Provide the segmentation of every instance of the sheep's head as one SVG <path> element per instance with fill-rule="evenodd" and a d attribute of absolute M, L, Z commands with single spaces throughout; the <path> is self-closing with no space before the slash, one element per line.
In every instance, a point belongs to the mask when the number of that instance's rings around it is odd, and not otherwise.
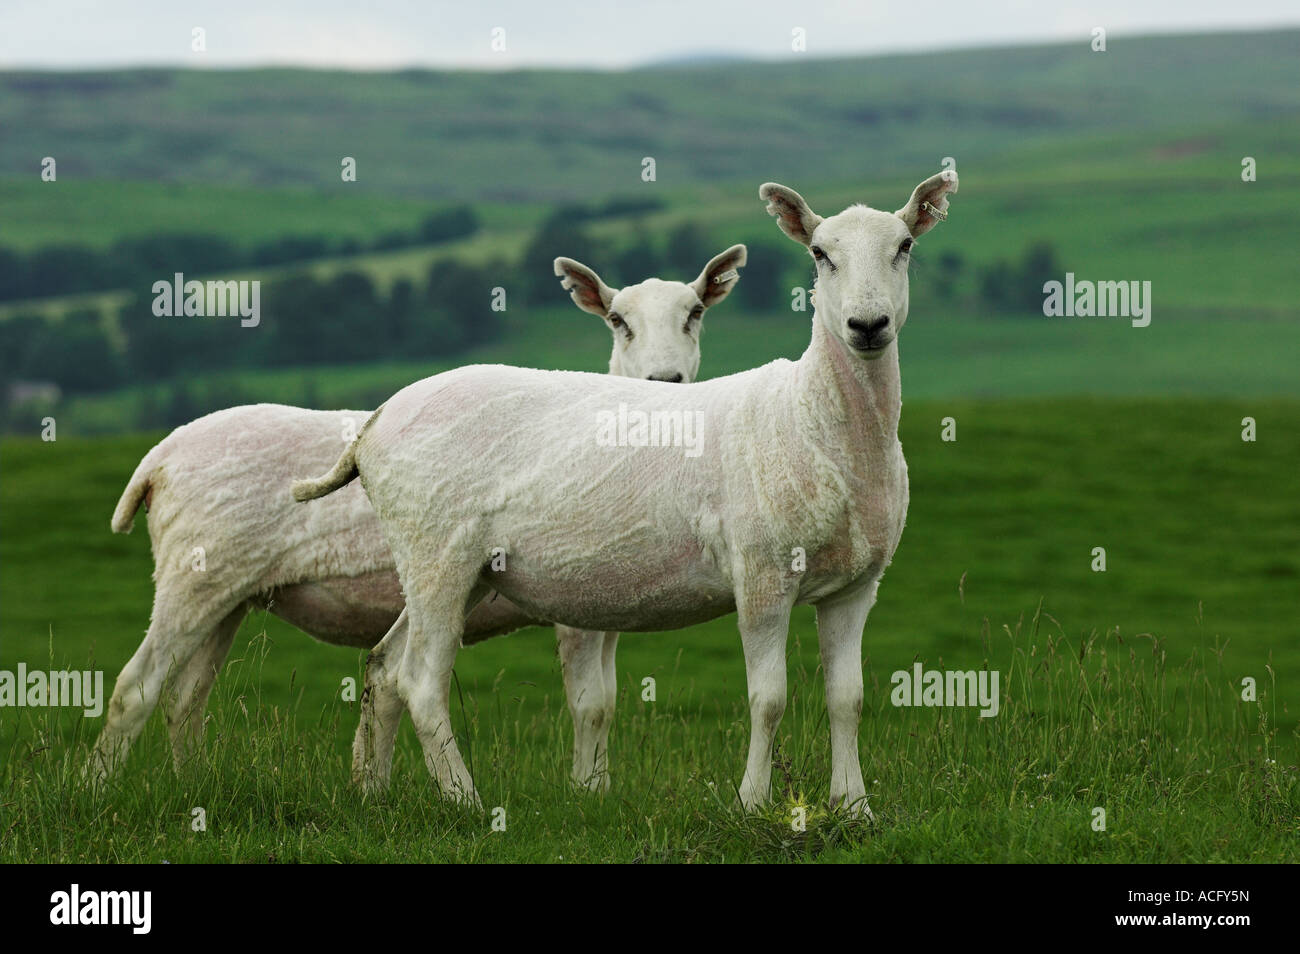
<path fill-rule="evenodd" d="M 783 232 L 809 249 L 816 271 L 817 315 L 830 332 L 864 360 L 878 358 L 893 344 L 907 317 L 909 296 L 908 267 L 914 241 L 944 217 L 948 193 L 957 192 L 958 178 L 955 171 L 945 171 L 920 183 L 905 206 L 892 214 L 857 204 L 827 219 L 815 214 L 797 192 L 776 183 L 763 184 L 759 196 L 767 202 L 767 211 L 776 218 Z"/>
<path fill-rule="evenodd" d="M 704 310 L 725 298 L 739 279 L 738 269 L 744 266 L 747 252 L 744 245 L 735 245 L 712 259 L 694 281 L 689 284 L 652 278 L 619 290 L 611 289 L 588 267 L 569 258 L 557 258 L 553 267 L 578 308 L 603 318 L 614 336 L 610 369 L 612 374 L 673 382 L 694 382 L 700 362 L 700 332 Z"/>

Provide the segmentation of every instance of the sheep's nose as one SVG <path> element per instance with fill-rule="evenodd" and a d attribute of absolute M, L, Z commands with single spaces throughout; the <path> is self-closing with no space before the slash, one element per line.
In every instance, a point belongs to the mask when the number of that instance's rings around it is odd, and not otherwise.
<path fill-rule="evenodd" d="M 681 383 L 683 380 L 683 375 L 679 372 L 672 373 L 666 372 L 659 372 L 648 376 L 648 380 L 662 381 L 669 383 Z"/>
<path fill-rule="evenodd" d="M 890 320 L 888 315 L 880 315 L 873 319 L 867 320 L 856 318 L 848 319 L 847 324 L 850 329 L 868 338 L 872 338 L 888 326 Z"/>

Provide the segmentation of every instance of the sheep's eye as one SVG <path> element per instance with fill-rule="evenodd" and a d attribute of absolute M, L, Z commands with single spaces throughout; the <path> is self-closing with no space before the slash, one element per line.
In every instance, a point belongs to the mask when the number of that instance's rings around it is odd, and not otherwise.
<path fill-rule="evenodd" d="M 823 249 L 818 246 L 810 246 L 810 249 L 816 262 L 825 264 L 831 271 L 835 271 L 836 267 L 832 261 L 827 257 Z"/>
<path fill-rule="evenodd" d="M 688 314 L 687 319 L 683 327 L 683 331 L 688 334 L 691 332 L 693 323 L 700 320 L 704 310 L 702 306 L 693 307 Z"/>
<path fill-rule="evenodd" d="M 623 333 L 627 341 L 631 341 L 634 337 L 632 330 L 619 313 L 611 312 L 608 316 L 608 320 L 612 328 Z"/>
<path fill-rule="evenodd" d="M 909 254 L 913 246 L 913 240 L 909 238 L 904 240 L 899 249 L 900 254 Z"/>

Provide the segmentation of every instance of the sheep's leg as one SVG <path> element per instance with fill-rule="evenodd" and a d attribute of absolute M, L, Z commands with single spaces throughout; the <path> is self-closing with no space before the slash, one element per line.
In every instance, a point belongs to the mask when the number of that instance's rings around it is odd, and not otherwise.
<path fill-rule="evenodd" d="M 770 800 L 773 742 L 786 706 L 786 663 L 785 654 L 789 625 L 790 604 L 747 609 L 744 599 L 738 599 L 738 620 L 744 650 L 751 721 L 751 736 L 745 773 L 739 789 L 740 802 L 746 810 L 752 810 L 766 804 Z"/>
<path fill-rule="evenodd" d="M 390 779 L 396 736 L 404 710 L 401 697 L 397 687 L 393 661 L 400 662 L 406 649 L 408 614 L 405 607 L 385 637 L 368 656 L 359 724 L 353 744 L 353 781 L 369 794 L 387 788 Z"/>
<path fill-rule="evenodd" d="M 476 578 L 460 586 L 433 578 L 423 579 L 415 597 L 408 592 L 408 624 L 406 628 L 406 647 L 397 671 L 397 686 L 423 748 L 427 767 L 436 780 L 445 797 L 481 808 L 479 797 L 455 741 L 449 706 L 451 673 L 462 636 L 466 615 L 489 589 Z M 419 562 L 422 567 L 445 565 L 452 561 L 442 554 Z"/>
<path fill-rule="evenodd" d="M 173 752 L 174 762 L 178 770 L 190 756 L 201 748 L 204 732 L 204 713 L 213 684 L 228 655 L 236 634 L 247 610 L 246 605 L 241 605 L 224 618 L 198 648 L 184 667 L 174 673 L 167 690 L 168 699 L 167 721 Z"/>
<path fill-rule="evenodd" d="M 184 606 L 184 601 L 174 601 L 164 604 L 155 599 L 154 612 L 147 635 L 136 652 L 119 674 L 109 703 L 104 725 L 93 749 L 85 774 L 90 778 L 105 778 L 118 768 L 158 703 L 169 673 L 184 670 L 197 649 L 213 636 L 214 628 L 232 612 L 228 607 L 200 619 L 198 625 L 194 625 L 192 613 L 176 606 Z"/>
<path fill-rule="evenodd" d="M 606 723 L 601 744 L 607 748 L 608 734 L 612 724 L 615 710 L 617 694 L 617 682 L 615 660 L 619 636 L 618 632 L 605 632 L 604 637 L 602 651 L 603 685 L 605 694 L 606 716 Z"/>
<path fill-rule="evenodd" d="M 555 626 L 568 704 L 574 727 L 574 748 L 572 776 L 575 783 L 590 791 L 606 791 L 609 787 L 607 756 L 608 736 L 614 708 L 613 694 L 606 686 L 606 670 L 613 671 L 613 650 L 619 634 L 575 629 L 558 624 Z M 606 653 L 607 640 L 611 649 Z"/>
<path fill-rule="evenodd" d="M 858 734 L 863 699 L 862 644 L 863 631 L 868 614 L 875 601 L 878 584 L 874 581 L 863 590 L 851 596 L 817 604 L 817 621 L 831 736 L 832 764 L 830 786 L 830 801 L 832 808 L 842 806 L 855 816 L 871 817 L 859 760 Z"/>

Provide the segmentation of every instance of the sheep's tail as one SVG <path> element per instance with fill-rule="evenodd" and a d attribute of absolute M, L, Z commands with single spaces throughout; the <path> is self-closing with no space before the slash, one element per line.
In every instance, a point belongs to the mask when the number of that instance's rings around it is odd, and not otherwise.
<path fill-rule="evenodd" d="M 361 430 L 330 471 L 323 476 L 313 479 L 299 479 L 292 484 L 292 495 L 297 502 L 304 502 L 322 497 L 344 486 L 360 475 L 356 458 L 356 447 L 361 437 L 383 410 L 382 404 L 367 420 Z"/>
<path fill-rule="evenodd" d="M 146 500 L 152 492 L 154 475 L 160 462 L 160 444 L 147 453 L 141 460 L 120 497 L 111 520 L 111 528 L 114 533 L 127 534 L 132 531 L 134 518 L 142 502 Z"/>
<path fill-rule="evenodd" d="M 302 479 L 294 481 L 291 489 L 295 501 L 304 502 L 322 497 L 344 486 L 357 477 L 359 473 L 356 461 L 355 443 L 349 445 L 332 469 L 324 476 L 313 479 Z"/>

